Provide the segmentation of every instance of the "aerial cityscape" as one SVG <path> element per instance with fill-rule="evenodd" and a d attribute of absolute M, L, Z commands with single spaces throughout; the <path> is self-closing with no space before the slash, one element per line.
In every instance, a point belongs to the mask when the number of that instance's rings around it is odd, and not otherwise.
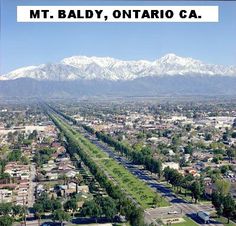
<path fill-rule="evenodd" d="M 97 101 L 93 100 L 19 103 L 5 101 L 0 107 L 1 176 L 0 185 L 1 202 L 0 203 L 1 225 L 23 225 L 49 225 L 54 222 L 69 225 L 79 224 L 84 225 L 171 225 L 235 225 L 236 214 L 235 209 L 236 185 L 236 110 L 235 99 L 226 101 L 218 100 L 213 101 L 173 100 L 140 98 L 129 100 L 103 100 Z"/>

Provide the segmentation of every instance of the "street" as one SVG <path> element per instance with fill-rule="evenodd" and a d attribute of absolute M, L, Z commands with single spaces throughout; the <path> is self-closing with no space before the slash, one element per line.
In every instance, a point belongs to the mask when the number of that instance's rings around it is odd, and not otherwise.
<path fill-rule="evenodd" d="M 140 169 L 140 166 L 135 165 L 124 157 L 119 155 L 110 147 L 106 144 L 100 141 L 98 141 L 96 137 L 87 133 L 84 129 L 82 132 L 84 136 L 88 139 L 99 148 L 108 154 L 110 158 L 114 159 L 121 164 L 130 172 L 141 180 L 143 180 L 149 186 L 156 191 L 163 197 L 167 199 L 171 203 L 171 208 L 178 212 L 182 215 L 183 214 L 189 217 L 202 226 L 206 225 L 213 226 L 222 226 L 222 224 L 213 221 L 208 224 L 204 224 L 204 223 L 200 221 L 196 214 L 199 211 L 205 211 L 209 212 L 214 210 L 211 204 L 205 204 L 203 205 L 190 203 L 180 198 L 169 189 L 165 187 L 165 185 L 161 183 L 154 179 L 150 172 L 147 172 L 147 170 Z M 153 223 L 155 218 L 160 218 L 166 215 L 169 210 L 165 207 L 166 209 L 161 208 L 157 208 L 145 211 L 145 220 L 149 223 Z"/>
<path fill-rule="evenodd" d="M 28 207 L 33 207 L 33 205 L 35 201 L 35 195 L 34 195 L 36 184 L 35 179 L 36 173 L 36 169 L 35 164 L 31 164 L 30 169 L 31 169 L 30 176 L 29 190 L 28 201 Z"/>

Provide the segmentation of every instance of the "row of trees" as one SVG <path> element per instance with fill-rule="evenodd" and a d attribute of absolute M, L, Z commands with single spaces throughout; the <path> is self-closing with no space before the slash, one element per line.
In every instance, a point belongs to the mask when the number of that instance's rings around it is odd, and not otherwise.
<path fill-rule="evenodd" d="M 151 152 L 140 151 L 138 152 L 132 149 L 121 142 L 116 140 L 109 135 L 106 134 L 102 132 L 97 131 L 95 134 L 98 139 L 101 140 L 111 146 L 118 152 L 123 154 L 128 157 L 136 164 L 141 164 L 145 166 L 147 170 L 148 170 L 159 175 L 160 177 L 161 173 L 161 161 L 154 159 L 153 158 L 150 153 Z M 91 128 L 87 127 L 89 126 L 84 126 L 84 127 L 89 133 L 91 130 Z"/>
<path fill-rule="evenodd" d="M 60 200 L 53 198 L 55 197 L 49 198 L 47 193 L 45 192 L 43 193 L 41 193 L 41 194 L 37 199 L 34 205 L 34 209 L 42 212 L 51 212 L 58 209 L 61 209 L 62 207 Z"/>
<path fill-rule="evenodd" d="M 74 216 L 78 209 L 78 200 L 75 194 L 62 205 L 60 200 L 53 197 L 49 198 L 48 194 L 44 191 L 37 199 L 33 207 L 35 214 L 39 221 L 40 226 L 40 221 L 43 214 L 47 212 L 52 214 L 52 219 L 60 222 L 67 221 L 71 219 L 70 212 Z M 81 210 L 80 211 L 80 215 L 86 217 L 93 217 L 97 219 L 99 217 L 105 217 L 110 220 L 114 219 L 115 216 L 118 212 L 117 208 L 116 203 L 112 198 L 99 196 L 91 200 L 85 201 Z"/>
<path fill-rule="evenodd" d="M 230 194 L 230 189 L 231 185 L 230 182 L 227 181 L 222 179 L 217 179 L 214 184 L 215 186 L 215 188 L 212 194 L 212 203 L 214 206 L 217 212 L 218 216 L 224 215 L 223 216 L 227 217 L 229 223 L 230 218 L 232 218 L 236 219 L 236 204 L 234 200 Z"/>
<path fill-rule="evenodd" d="M 220 179 L 218 179 L 214 181 L 214 191 L 212 194 L 212 203 L 216 209 L 218 216 L 222 215 L 228 218 L 228 223 L 230 218 L 236 218 L 236 204 L 234 200 L 229 193 L 230 189 L 230 183 L 227 181 Z M 190 175 L 185 176 L 185 177 L 176 170 L 168 167 L 164 169 L 164 176 L 166 180 L 167 181 L 174 187 L 175 187 L 181 191 L 181 188 L 184 188 L 186 193 L 186 189 L 187 190 L 191 191 L 192 198 L 194 198 L 196 203 L 204 194 L 203 189 L 204 191 L 204 187 L 202 182 L 201 179 L 194 179 L 192 175 L 188 174 Z"/>
<path fill-rule="evenodd" d="M 69 221 L 71 218 L 70 214 L 66 213 L 62 208 L 62 205 L 60 200 L 53 197 L 49 198 L 48 194 L 45 192 L 39 196 L 33 206 L 33 209 L 37 218 L 40 226 L 40 221 L 43 214 L 46 212 L 52 213 L 52 219 L 55 221 L 59 221 L 62 225 L 63 221 Z"/>
<path fill-rule="evenodd" d="M 212 195 L 212 203 L 214 206 L 217 212 L 218 216 L 224 215 L 223 216 L 227 217 L 229 224 L 230 218 L 232 218 L 236 219 L 236 204 L 234 200 L 230 194 L 227 194 L 225 195 L 218 191 L 214 191 Z"/>
<path fill-rule="evenodd" d="M 104 216 L 105 217 L 110 220 L 113 220 L 118 211 L 117 208 L 115 201 L 110 197 L 105 197 L 99 196 L 91 200 L 86 201 L 83 206 L 81 212 L 80 211 L 81 216 L 84 216 L 95 217 L 95 218 Z"/>
<path fill-rule="evenodd" d="M 99 168 L 94 160 L 86 153 L 85 148 L 91 146 L 85 142 L 89 142 L 83 139 L 75 139 L 80 137 L 80 135 L 73 130 L 59 119 L 52 115 L 50 115 L 52 119 L 56 125 L 64 134 L 67 139 L 68 145 L 68 150 L 73 157 L 74 154 L 78 154 L 85 165 L 87 165 L 91 172 L 94 176 L 101 186 L 105 188 L 110 197 L 116 201 L 116 208 L 119 210 L 120 214 L 125 215 L 128 221 L 130 221 L 131 225 L 136 226 L 143 226 L 143 210 L 138 207 L 137 208 L 137 204 L 133 203 L 127 195 L 125 195 L 123 191 L 110 180 L 108 178 L 103 171 Z M 76 137 L 73 135 L 76 133 Z"/>
<path fill-rule="evenodd" d="M 194 202 L 197 203 L 197 202 L 203 194 L 203 186 L 200 180 L 194 180 L 194 177 L 190 174 L 184 177 L 183 175 L 176 170 L 168 167 L 166 167 L 163 172 L 165 174 L 163 174 L 167 182 L 168 182 L 174 187 L 176 187 L 181 193 L 181 188 L 184 188 L 185 190 L 185 195 L 186 197 L 186 192 L 187 190 L 191 191 L 192 198 L 196 201 Z"/>

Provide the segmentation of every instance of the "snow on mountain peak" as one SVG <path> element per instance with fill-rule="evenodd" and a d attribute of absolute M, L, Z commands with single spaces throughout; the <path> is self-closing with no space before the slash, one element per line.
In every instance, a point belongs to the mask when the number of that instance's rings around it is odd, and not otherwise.
<path fill-rule="evenodd" d="M 94 63 L 100 66 L 101 67 L 107 67 L 111 64 L 115 63 L 116 61 L 115 59 L 108 57 L 97 57 L 77 56 L 71 56 L 73 57 L 65 58 L 60 62 L 62 63 L 76 67 L 83 67 L 84 65 L 88 65 Z"/>
<path fill-rule="evenodd" d="M 166 55 L 157 60 L 157 62 L 164 63 L 172 64 L 187 65 L 192 64 L 190 65 L 195 64 L 200 64 L 201 62 L 202 61 L 196 60 L 194 59 L 189 57 L 187 58 L 180 57 L 172 53 L 168 54 L 166 54 Z"/>
<path fill-rule="evenodd" d="M 160 58 L 161 61 L 161 59 L 164 60 L 172 60 L 178 58 L 179 58 L 176 54 L 172 53 L 168 53 L 170 54 L 167 54 Z"/>
<path fill-rule="evenodd" d="M 116 80 L 130 80 L 150 76 L 183 75 L 181 76 L 194 75 L 194 76 L 201 75 L 214 76 L 218 75 L 225 76 L 236 76 L 236 66 L 229 66 L 206 64 L 196 59 L 180 57 L 172 53 L 170 53 L 154 61 L 141 60 L 133 61 L 127 61 L 116 59 L 109 57 L 101 57 L 73 56 L 68 58 L 64 58 L 60 63 L 54 64 L 44 64 L 37 66 L 31 66 L 18 69 L 4 75 L 0 76 L 0 80 L 8 80 L 27 77 L 39 80 L 54 80 L 58 81 L 69 80 L 85 79 L 89 80 L 93 79 Z"/>

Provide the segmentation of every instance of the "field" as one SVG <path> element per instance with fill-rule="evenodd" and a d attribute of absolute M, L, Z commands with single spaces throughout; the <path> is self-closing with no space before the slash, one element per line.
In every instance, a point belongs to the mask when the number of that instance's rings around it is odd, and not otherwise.
<path fill-rule="evenodd" d="M 139 203 L 145 208 L 152 206 L 154 196 L 157 194 L 143 182 L 138 179 L 124 168 L 124 167 L 116 163 L 114 160 L 110 159 L 102 159 L 101 162 L 106 171 L 110 174 L 109 175 L 113 177 L 116 182 L 135 199 Z M 158 206 L 166 206 L 168 205 L 167 201 L 163 198 L 159 196 Z"/>

